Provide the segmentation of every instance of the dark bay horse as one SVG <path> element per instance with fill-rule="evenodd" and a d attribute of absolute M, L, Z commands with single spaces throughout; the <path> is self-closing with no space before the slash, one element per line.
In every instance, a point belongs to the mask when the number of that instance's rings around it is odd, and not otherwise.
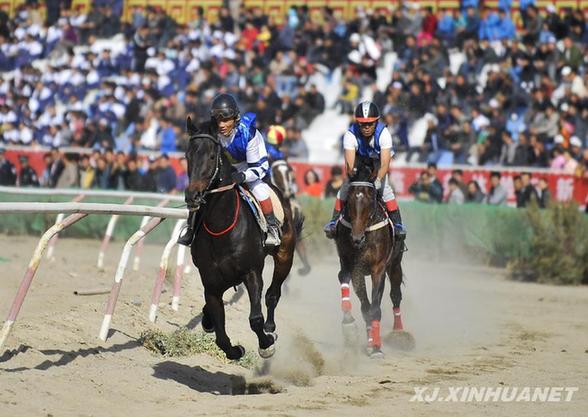
<path fill-rule="evenodd" d="M 285 216 L 282 228 L 282 239 L 280 247 L 269 249 L 263 246 L 265 238 L 251 210 L 241 198 L 231 179 L 232 166 L 221 144 L 215 137 L 197 132 L 188 118 L 188 130 L 190 141 L 186 156 L 188 164 L 189 185 L 185 193 L 189 210 L 198 210 L 198 223 L 191 249 L 192 259 L 200 274 L 204 288 L 205 304 L 203 308 L 202 325 L 206 332 L 216 332 L 216 343 L 225 353 L 228 359 L 236 360 L 242 357 L 245 351 L 241 345 L 232 345 L 225 329 L 225 315 L 223 295 L 227 289 L 244 283 L 250 299 L 249 324 L 258 337 L 260 356 L 267 358 L 274 354 L 276 340 L 274 314 L 281 295 L 281 287 L 291 268 L 298 232 L 302 225 L 295 226 L 288 205 L 284 207 Z M 262 273 L 265 257 L 269 254 L 273 256 L 275 265 L 271 284 L 266 292 L 267 319 L 265 323 L 261 305 L 263 285 Z"/>
<path fill-rule="evenodd" d="M 271 164 L 272 183 L 281 191 L 285 201 L 290 207 L 295 223 L 302 223 L 304 219 L 302 209 L 299 203 L 296 199 L 295 189 L 293 185 L 295 184 L 292 167 L 284 160 L 277 160 Z M 304 241 L 299 237 L 296 246 L 296 252 L 303 264 L 302 268 L 299 268 L 297 272 L 301 275 L 307 275 L 311 270 Z"/>
<path fill-rule="evenodd" d="M 397 245 L 384 208 L 380 201 L 373 183 L 378 167 L 362 166 L 350 180 L 348 194 L 342 217 L 337 226 L 335 239 L 340 262 L 339 280 L 341 287 L 341 305 L 343 313 L 343 330 L 355 328 L 355 320 L 351 313 L 350 290 L 349 286 L 350 280 L 361 303 L 361 311 L 366 325 L 368 341 L 368 355 L 375 357 L 382 356 L 381 348 L 382 342 L 380 332 L 381 310 L 380 306 L 384 291 L 386 274 L 390 280 L 391 288 L 390 294 L 393 304 L 394 321 L 393 330 L 399 332 L 403 330 L 400 309 L 400 303 L 402 298 L 401 287 L 403 276 L 401 263 L 403 254 L 402 249 Z M 371 303 L 368 298 L 365 279 L 366 274 L 371 276 Z"/>

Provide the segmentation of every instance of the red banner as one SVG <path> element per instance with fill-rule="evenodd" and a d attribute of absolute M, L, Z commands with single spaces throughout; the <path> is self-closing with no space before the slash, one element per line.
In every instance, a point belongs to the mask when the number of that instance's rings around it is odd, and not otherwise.
<path fill-rule="evenodd" d="M 553 198 L 558 201 L 567 201 L 573 198 L 581 205 L 588 205 L 588 179 L 544 170 L 524 170 L 532 173 L 532 183 L 536 184 L 540 178 L 546 178 Z M 495 170 L 499 170 L 502 176 L 501 181 L 509 194 L 509 202 L 514 203 L 515 199 L 512 177 L 519 175 L 523 169 L 496 168 L 463 168 L 463 178 L 466 183 L 473 179 L 477 181 L 484 192 L 488 190 L 490 173 Z M 397 196 L 403 198 L 412 198 L 408 191 L 411 184 L 416 181 L 424 167 L 400 167 L 390 169 L 390 177 Z M 299 162 L 290 162 L 296 173 L 296 179 L 300 192 L 304 192 L 306 185 L 304 181 L 304 174 L 309 170 L 314 170 L 318 175 L 323 188 L 329 179 L 332 165 L 326 164 L 311 164 Z M 43 155 L 48 151 L 44 150 L 28 150 L 24 151 L 6 150 L 6 157 L 16 166 L 17 171 L 21 168 L 17 157 L 22 154 L 29 156 L 30 164 L 36 171 L 40 177 L 44 169 Z M 444 191 L 447 192 L 449 180 L 451 176 L 451 169 L 439 169 L 437 176 L 444 187 Z M 178 171 L 180 166 L 178 157 L 171 157 L 172 166 Z"/>

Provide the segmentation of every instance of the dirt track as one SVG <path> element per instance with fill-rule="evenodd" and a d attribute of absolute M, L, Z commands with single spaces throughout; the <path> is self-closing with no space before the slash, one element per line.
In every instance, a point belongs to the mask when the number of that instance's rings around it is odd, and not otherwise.
<path fill-rule="evenodd" d="M 99 241 L 63 239 L 58 242 L 55 262 L 43 261 L 6 347 L 16 355 L 0 352 L 0 416 L 197 416 L 419 416 L 588 416 L 588 288 L 567 288 L 509 282 L 495 273 L 412 261 L 410 251 L 405 262 L 406 282 L 402 307 L 405 326 L 416 337 L 417 349 L 410 353 L 385 349 L 386 357 L 379 361 L 344 351 L 341 334 L 336 258 L 325 259 L 308 277 L 290 276 L 289 291 L 278 308 L 277 323 L 280 337 L 271 370 L 273 381 L 286 389 L 280 394 L 232 395 L 234 374 L 254 378 L 247 370 L 233 364 L 224 364 L 206 355 L 183 358 L 164 358 L 153 355 L 135 342 L 142 330 L 149 328 L 147 317 L 150 295 L 162 247 L 146 245 L 140 273 L 127 272 L 112 326 L 115 331 L 105 344 L 97 339 L 107 295 L 83 297 L 73 295 L 73 290 L 111 285 L 122 243 L 114 243 L 106 255 L 106 272 L 98 272 L 95 267 Z M 570 402 L 410 402 L 415 387 L 439 388 L 445 394 L 449 386 L 492 387 L 579 387 Z M 33 238 L 0 236 L 2 281 L 0 287 L 0 317 L 4 320 L 37 240 Z M 201 285 L 194 271 L 185 280 L 179 314 L 169 308 L 170 292 L 163 294 L 158 327 L 169 331 L 178 326 L 195 326 L 202 306 Z M 248 304 L 246 297 L 226 310 L 229 335 L 250 350 L 257 346 L 248 325 Z M 303 334 L 326 362 L 323 375 L 315 377 L 304 350 L 296 342 Z M 279 378 L 294 373 L 310 377 L 310 386 L 295 386 Z M 383 304 L 383 334 L 391 328 L 391 302 L 386 295 Z M 356 319 L 360 320 L 358 300 L 353 299 Z"/>

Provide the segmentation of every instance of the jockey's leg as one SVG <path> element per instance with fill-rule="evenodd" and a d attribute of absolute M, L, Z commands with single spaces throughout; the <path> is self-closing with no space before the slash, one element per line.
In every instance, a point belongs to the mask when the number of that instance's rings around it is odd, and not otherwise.
<path fill-rule="evenodd" d="M 270 188 L 268 184 L 260 180 L 256 180 L 248 183 L 250 189 L 254 196 L 259 202 L 263 213 L 268 225 L 268 231 L 265 243 L 268 246 L 279 246 L 281 242 L 280 239 L 280 228 L 279 223 L 274 214 L 272 202 L 270 196 Z"/>
<path fill-rule="evenodd" d="M 388 174 L 384 178 L 384 184 L 382 196 L 383 200 L 385 203 L 388 214 L 391 220 L 394 225 L 396 237 L 399 241 L 403 241 L 406 237 L 406 229 L 402 223 L 401 215 L 398 204 L 393 191 L 388 181 Z"/>
<path fill-rule="evenodd" d="M 346 180 L 342 185 L 337 194 L 334 210 L 333 211 L 331 220 L 325 225 L 324 230 L 327 238 L 332 239 L 335 237 L 336 225 L 338 219 L 341 213 L 342 209 L 347 197 L 348 189 L 348 183 Z"/>

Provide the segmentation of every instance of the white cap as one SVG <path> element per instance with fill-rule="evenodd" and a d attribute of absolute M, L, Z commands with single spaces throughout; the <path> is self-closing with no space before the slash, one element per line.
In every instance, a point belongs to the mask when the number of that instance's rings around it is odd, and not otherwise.
<path fill-rule="evenodd" d="M 562 102 L 561 109 L 563 112 L 567 112 L 569 110 L 569 106 L 565 101 L 563 104 Z"/>
<path fill-rule="evenodd" d="M 397 89 L 402 89 L 402 83 L 398 81 L 394 81 L 392 85 L 392 88 Z"/>
<path fill-rule="evenodd" d="M 569 66 L 565 66 L 561 71 L 561 75 L 564 76 L 564 77 L 569 75 L 572 71 L 570 67 Z"/>
<path fill-rule="evenodd" d="M 547 12 L 552 13 L 556 12 L 556 8 L 555 5 L 551 4 L 548 4 L 546 7 Z"/>
<path fill-rule="evenodd" d="M 564 137 L 560 134 L 559 134 L 555 136 L 554 141 L 555 144 L 560 144 L 564 142 Z"/>
<path fill-rule="evenodd" d="M 582 143 L 580 139 L 576 136 L 572 136 L 570 139 L 570 145 L 573 146 L 578 147 L 582 147 Z"/>
<path fill-rule="evenodd" d="M 489 106 L 494 109 L 498 108 L 500 105 L 497 99 L 493 98 L 489 101 Z"/>
<path fill-rule="evenodd" d="M 353 33 L 350 37 L 350 42 L 355 43 L 359 43 L 361 39 L 360 35 L 357 33 Z"/>

